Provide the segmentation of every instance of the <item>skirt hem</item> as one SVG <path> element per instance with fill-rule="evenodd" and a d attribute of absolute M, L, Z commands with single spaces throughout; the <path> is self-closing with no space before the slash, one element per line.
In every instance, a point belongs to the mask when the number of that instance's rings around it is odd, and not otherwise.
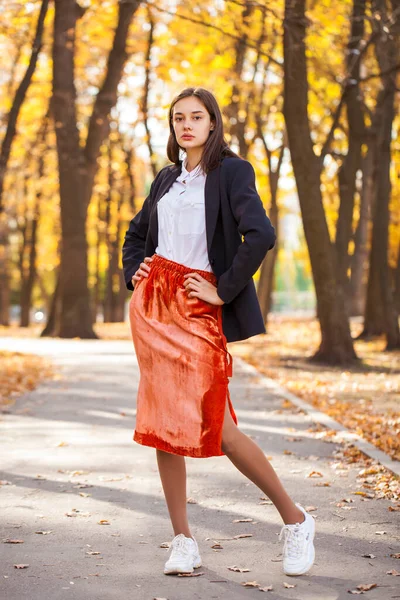
<path fill-rule="evenodd" d="M 178 446 L 174 446 L 165 441 L 154 434 L 139 433 L 135 430 L 133 437 L 134 441 L 140 444 L 174 454 L 179 455 L 196 458 L 205 458 L 217 456 L 225 456 L 222 450 L 214 452 L 205 452 L 204 449 L 190 449 Z"/>

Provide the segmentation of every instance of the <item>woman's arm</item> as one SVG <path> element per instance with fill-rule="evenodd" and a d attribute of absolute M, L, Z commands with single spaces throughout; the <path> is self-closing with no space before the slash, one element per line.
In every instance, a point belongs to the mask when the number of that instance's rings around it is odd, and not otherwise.
<path fill-rule="evenodd" d="M 124 277 L 126 285 L 129 290 L 133 290 L 132 276 L 135 274 L 141 263 L 144 259 L 146 238 L 149 226 L 149 219 L 151 206 L 155 185 L 164 169 L 161 169 L 152 182 L 148 195 L 144 201 L 142 208 L 130 222 L 129 228 L 126 232 L 122 249 L 122 260 L 124 273 Z"/>
<path fill-rule="evenodd" d="M 261 264 L 268 250 L 274 248 L 276 237 L 275 230 L 267 216 L 259 195 L 256 189 L 254 169 L 249 161 L 243 159 L 239 161 L 234 161 L 233 172 L 228 183 L 229 187 L 228 192 L 232 211 L 238 225 L 239 232 L 244 238 L 230 267 L 219 278 L 217 288 L 218 296 L 226 303 L 231 302 L 248 283 Z"/>

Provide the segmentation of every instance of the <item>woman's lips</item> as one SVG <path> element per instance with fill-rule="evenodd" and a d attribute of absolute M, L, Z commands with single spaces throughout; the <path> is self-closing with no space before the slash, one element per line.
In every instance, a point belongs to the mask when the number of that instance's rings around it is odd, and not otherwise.
<path fill-rule="evenodd" d="M 188 135 L 184 135 L 183 134 L 182 139 L 193 139 L 194 137 L 195 136 Z"/>

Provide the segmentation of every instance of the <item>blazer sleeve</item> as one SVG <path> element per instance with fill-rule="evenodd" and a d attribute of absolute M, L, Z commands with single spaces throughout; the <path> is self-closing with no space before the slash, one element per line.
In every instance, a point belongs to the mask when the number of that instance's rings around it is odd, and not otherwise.
<path fill-rule="evenodd" d="M 261 264 L 267 252 L 274 247 L 276 239 L 275 230 L 267 216 L 260 197 L 256 189 L 254 168 L 249 161 L 243 159 L 235 164 L 235 168 L 228 191 L 232 212 L 237 223 L 239 233 L 245 238 L 240 245 L 231 265 L 219 278 L 217 286 L 218 296 L 226 303 L 230 303 L 242 290 L 251 279 Z"/>
<path fill-rule="evenodd" d="M 129 227 L 125 234 L 124 242 L 122 248 L 122 260 L 125 282 L 128 289 L 133 291 L 132 277 L 143 261 L 145 256 L 145 246 L 147 234 L 149 226 L 149 220 L 152 197 L 155 185 L 162 171 L 160 171 L 156 176 L 151 185 L 148 195 L 144 201 L 141 209 L 130 222 Z"/>

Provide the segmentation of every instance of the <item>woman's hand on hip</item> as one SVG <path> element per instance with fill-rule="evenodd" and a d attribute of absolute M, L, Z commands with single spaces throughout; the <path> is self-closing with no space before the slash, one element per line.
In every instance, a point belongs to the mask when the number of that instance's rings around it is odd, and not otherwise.
<path fill-rule="evenodd" d="M 205 279 L 198 273 L 194 272 L 195 273 L 189 273 L 184 275 L 185 280 L 184 285 L 188 293 L 188 297 L 197 297 L 204 301 L 214 305 L 223 305 L 224 301 L 218 296 L 216 287 L 212 283 Z"/>
<path fill-rule="evenodd" d="M 139 281 L 142 277 L 148 277 L 148 275 L 150 271 L 150 267 L 149 265 L 153 259 L 152 257 L 144 257 L 144 262 L 140 263 L 140 266 L 132 277 L 132 283 Z"/>

